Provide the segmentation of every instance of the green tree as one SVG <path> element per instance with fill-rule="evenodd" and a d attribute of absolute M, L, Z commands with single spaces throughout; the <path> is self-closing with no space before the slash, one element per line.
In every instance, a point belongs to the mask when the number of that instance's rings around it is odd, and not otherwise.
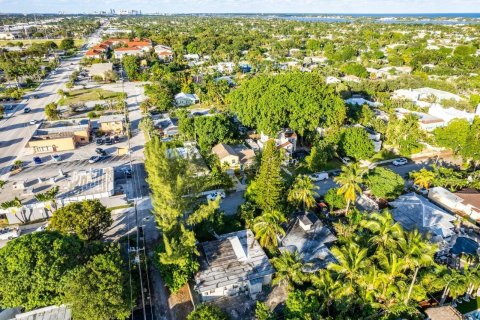
<path fill-rule="evenodd" d="M 275 276 L 272 283 L 275 285 L 284 285 L 288 288 L 292 289 L 294 284 L 298 285 L 302 285 L 307 279 L 307 275 L 303 271 L 304 265 L 302 259 L 300 255 L 297 251 L 293 252 L 287 251 L 283 251 L 279 256 L 272 259 L 272 263 L 276 270 Z"/>
<path fill-rule="evenodd" d="M 343 195 L 347 203 L 346 208 L 346 215 L 348 212 L 351 202 L 356 202 L 357 194 L 362 192 L 360 185 L 362 182 L 363 172 L 358 165 L 354 163 L 347 166 L 343 166 L 340 175 L 334 178 L 334 181 L 340 185 L 340 187 L 336 194 Z"/>
<path fill-rule="evenodd" d="M 260 245 L 270 250 L 274 250 L 278 245 L 277 235 L 285 235 L 285 231 L 281 226 L 281 224 L 287 221 L 283 213 L 276 211 L 266 211 L 254 219 L 253 227 L 256 237 L 259 241 Z"/>
<path fill-rule="evenodd" d="M 422 168 L 418 171 L 414 171 L 410 173 L 410 177 L 413 178 L 415 184 L 428 190 L 435 178 L 435 173 L 426 169 L 427 168 Z"/>
<path fill-rule="evenodd" d="M 139 62 L 138 57 L 129 55 L 123 57 L 122 62 L 123 67 L 127 76 L 130 81 L 134 81 L 139 80 L 140 74 L 140 66 Z"/>
<path fill-rule="evenodd" d="M 370 158 L 375 153 L 373 143 L 369 138 L 368 134 L 363 128 L 355 127 L 352 127 L 345 129 L 341 137 L 339 146 L 342 153 L 347 156 L 355 158 L 357 160 L 361 160 Z"/>
<path fill-rule="evenodd" d="M 52 103 L 47 104 L 45 107 L 45 114 L 48 120 L 50 121 L 59 119 L 60 113 L 56 104 L 52 102 Z"/>
<path fill-rule="evenodd" d="M 256 304 L 255 315 L 255 319 L 258 320 L 273 320 L 275 319 L 275 315 L 274 314 L 263 302 L 257 301 Z"/>
<path fill-rule="evenodd" d="M 68 50 L 74 48 L 75 48 L 74 40 L 71 38 L 64 38 L 60 43 L 60 49 L 64 50 Z"/>
<path fill-rule="evenodd" d="M 207 304 L 202 304 L 187 316 L 187 320 L 227 320 L 229 319 L 227 315 L 220 309 L 217 307 L 213 305 Z"/>
<path fill-rule="evenodd" d="M 128 291 L 128 269 L 121 257 L 119 247 L 115 245 L 111 245 L 109 249 L 104 253 L 95 255 L 84 265 L 76 268 L 66 277 L 64 291 L 65 291 L 63 300 L 71 305 L 72 311 L 75 319 L 85 320 L 96 319 L 100 320 L 121 319 L 127 318 L 131 312 L 129 303 L 130 295 Z"/>
<path fill-rule="evenodd" d="M 63 292 L 62 283 L 64 276 L 71 270 L 81 263 L 82 254 L 82 243 L 76 237 L 64 236 L 56 232 L 47 231 L 28 234 L 7 243 L 5 247 L 0 250 L 0 272 L 2 276 L 0 283 L 0 296 L 2 307 L 13 307 L 23 306 L 28 310 L 63 303 L 62 296 Z"/>
<path fill-rule="evenodd" d="M 271 136 L 276 135 L 281 128 L 289 127 L 302 135 L 308 132 L 313 132 L 320 124 L 322 127 L 339 126 L 343 123 L 346 115 L 346 109 L 343 100 L 335 93 L 334 88 L 326 85 L 324 80 L 319 74 L 309 73 L 291 72 L 293 73 L 280 74 L 272 76 L 260 75 L 243 82 L 239 88 L 233 91 L 229 96 L 230 108 L 238 117 L 244 125 L 255 128 L 259 131 Z"/>
<path fill-rule="evenodd" d="M 375 197 L 381 199 L 394 199 L 398 197 L 402 192 L 404 188 L 405 183 L 402 177 L 391 170 L 386 168 L 380 167 L 376 167 L 370 172 L 366 175 L 365 182 L 366 185 Z"/>
<path fill-rule="evenodd" d="M 326 193 L 324 196 L 324 200 L 329 204 L 331 212 L 335 209 L 340 209 L 345 208 L 347 204 L 344 196 L 338 193 L 338 188 L 330 188 Z"/>
<path fill-rule="evenodd" d="M 209 152 L 212 147 L 218 143 L 227 143 L 234 140 L 236 133 L 236 129 L 230 117 L 223 113 L 211 116 L 200 116 L 194 118 L 194 132 L 197 138 L 198 145 L 202 151 Z"/>
<path fill-rule="evenodd" d="M 341 71 L 348 75 L 353 75 L 362 78 L 367 78 L 369 74 L 365 67 L 363 65 L 356 63 L 351 63 L 344 65 L 341 69 Z"/>
<path fill-rule="evenodd" d="M 274 140 L 270 140 L 266 142 L 263 152 L 259 172 L 255 180 L 256 193 L 255 198 L 255 202 L 264 210 L 273 210 L 277 208 L 281 205 L 281 200 L 283 192 L 283 180 L 281 176 L 281 154 L 276 148 Z"/>
<path fill-rule="evenodd" d="M 50 221 L 49 228 L 66 234 L 75 233 L 80 239 L 90 241 L 100 239 L 105 231 L 107 231 L 113 222 L 110 210 L 103 206 L 99 200 L 86 200 L 79 202 L 71 203 L 55 211 Z"/>
<path fill-rule="evenodd" d="M 309 155 L 305 158 L 305 162 L 307 167 L 310 171 L 315 172 L 322 170 L 326 164 L 329 159 L 330 150 L 329 149 L 329 145 L 323 141 L 319 142 L 312 147 Z"/>
<path fill-rule="evenodd" d="M 53 213 L 57 208 L 56 201 L 56 196 L 57 196 L 59 192 L 59 188 L 58 186 L 54 186 L 49 190 L 48 191 L 43 193 L 39 193 L 35 195 L 35 199 L 39 202 L 43 202 L 45 206 L 49 211 Z"/>
<path fill-rule="evenodd" d="M 320 188 L 314 184 L 311 179 L 307 176 L 302 175 L 298 175 L 295 179 L 294 183 L 291 187 L 287 198 L 289 202 L 296 204 L 302 204 L 305 211 L 316 206 L 316 202 L 315 198 L 318 197 L 318 193 L 315 191 Z"/>

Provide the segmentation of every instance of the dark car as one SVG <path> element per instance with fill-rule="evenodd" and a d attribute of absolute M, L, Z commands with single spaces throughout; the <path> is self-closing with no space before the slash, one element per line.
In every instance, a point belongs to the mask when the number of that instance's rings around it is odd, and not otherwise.
<path fill-rule="evenodd" d="M 32 110 L 28 107 L 27 107 L 24 109 L 24 113 L 28 113 Z"/>
<path fill-rule="evenodd" d="M 95 151 L 97 154 L 104 156 L 107 154 L 106 151 L 101 148 L 96 148 Z"/>
<path fill-rule="evenodd" d="M 37 163 L 37 165 L 42 163 L 42 159 L 39 157 L 33 157 L 33 160 L 36 165 Z"/>
<path fill-rule="evenodd" d="M 121 169 L 122 173 L 126 176 L 125 177 L 129 178 L 131 177 L 133 173 L 131 168 L 125 167 Z"/>
<path fill-rule="evenodd" d="M 96 141 L 96 145 L 102 145 L 106 142 L 101 138 L 97 138 Z"/>
<path fill-rule="evenodd" d="M 110 137 L 106 137 L 105 139 L 105 143 L 106 145 L 110 145 L 114 142 L 113 141 Z"/>
<path fill-rule="evenodd" d="M 114 136 L 113 139 L 114 143 L 118 143 L 120 141 L 119 136 Z"/>
<path fill-rule="evenodd" d="M 34 95 L 32 96 L 34 99 L 38 99 L 40 97 L 38 95 Z"/>

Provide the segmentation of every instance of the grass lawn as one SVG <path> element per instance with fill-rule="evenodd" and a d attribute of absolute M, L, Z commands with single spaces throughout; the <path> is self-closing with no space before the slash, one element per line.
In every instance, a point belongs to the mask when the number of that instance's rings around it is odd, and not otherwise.
<path fill-rule="evenodd" d="M 62 40 L 63 39 L 31 39 L 33 40 L 25 39 L 18 39 L 14 40 L 0 40 L 0 46 L 4 46 L 8 44 L 9 43 L 16 43 L 21 42 L 25 45 L 29 45 L 30 43 L 34 44 L 35 43 L 43 43 L 48 41 L 52 41 L 59 45 Z M 84 44 L 84 39 L 75 39 L 74 42 L 75 46 L 79 47 L 80 46 Z"/>
<path fill-rule="evenodd" d="M 370 160 L 373 162 L 393 159 L 401 157 L 400 156 L 388 150 L 381 150 L 381 151 L 375 154 Z"/>
<path fill-rule="evenodd" d="M 337 158 L 332 158 L 334 159 L 329 160 L 325 165 L 320 171 L 326 171 L 339 169 L 342 167 L 343 163 Z M 313 173 L 304 165 L 301 165 L 305 163 L 301 163 L 298 167 L 294 168 L 290 167 L 288 169 L 296 175 L 301 174 L 309 174 Z"/>
<path fill-rule="evenodd" d="M 457 307 L 456 308 L 460 313 L 465 314 L 478 309 L 480 308 L 480 297 L 475 298 L 477 299 L 471 299 L 469 302 L 457 303 Z"/>
<path fill-rule="evenodd" d="M 88 101 L 92 101 L 109 99 L 117 97 L 122 95 L 122 92 L 117 92 L 106 90 L 95 88 L 97 89 L 83 89 L 73 90 L 69 92 L 69 96 L 59 100 L 59 105 L 66 105 L 74 103 L 83 103 Z"/>

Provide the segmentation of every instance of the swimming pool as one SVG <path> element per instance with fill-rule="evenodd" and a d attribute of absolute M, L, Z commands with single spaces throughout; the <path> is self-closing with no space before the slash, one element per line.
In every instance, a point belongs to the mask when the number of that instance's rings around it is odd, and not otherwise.
<path fill-rule="evenodd" d="M 475 241 L 469 238 L 463 237 L 458 237 L 454 245 L 451 249 L 451 253 L 458 255 L 462 253 L 468 253 L 466 254 L 476 255 L 479 247 L 479 244 Z"/>

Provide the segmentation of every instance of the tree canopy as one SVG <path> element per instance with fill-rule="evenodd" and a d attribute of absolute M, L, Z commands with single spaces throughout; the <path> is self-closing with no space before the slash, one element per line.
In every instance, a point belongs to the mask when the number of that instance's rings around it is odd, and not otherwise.
<path fill-rule="evenodd" d="M 365 179 L 365 183 L 376 198 L 383 199 L 394 199 L 398 197 L 402 192 L 405 186 L 404 180 L 401 176 L 389 169 L 381 167 L 377 167 L 367 174 Z"/>
<path fill-rule="evenodd" d="M 261 75 L 246 81 L 236 90 L 230 96 L 232 110 L 246 126 L 253 127 L 269 135 L 275 135 L 281 128 L 289 127 L 302 135 L 307 132 L 312 132 L 319 126 L 341 126 L 346 116 L 346 110 L 344 102 L 335 92 L 333 88 L 327 86 L 324 80 L 320 75 L 313 73 L 299 73 L 295 72 L 271 76 Z"/>

